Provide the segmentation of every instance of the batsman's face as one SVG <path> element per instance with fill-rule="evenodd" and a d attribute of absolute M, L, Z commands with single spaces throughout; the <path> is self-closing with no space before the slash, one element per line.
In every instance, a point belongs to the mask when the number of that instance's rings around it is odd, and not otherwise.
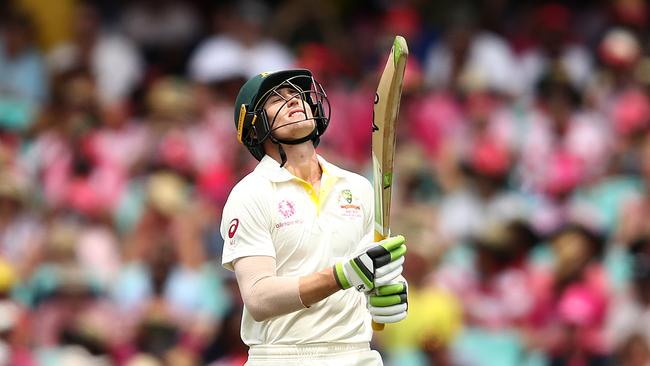
<path fill-rule="evenodd" d="M 301 138 L 310 133 L 315 127 L 315 123 L 310 106 L 302 99 L 302 95 L 294 89 L 289 87 L 283 87 L 273 92 L 265 102 L 264 107 L 275 136 L 284 139 L 294 139 Z"/>

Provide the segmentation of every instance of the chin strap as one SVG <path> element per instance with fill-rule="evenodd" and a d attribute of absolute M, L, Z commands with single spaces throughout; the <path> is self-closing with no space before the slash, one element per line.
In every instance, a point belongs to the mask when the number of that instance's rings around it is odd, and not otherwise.
<path fill-rule="evenodd" d="M 291 145 L 297 145 L 314 139 L 317 135 L 317 129 L 315 126 L 314 129 L 307 135 L 301 138 L 292 140 L 281 139 L 277 139 L 277 138 L 271 135 L 270 138 L 273 143 L 278 145 L 278 150 L 281 160 L 280 168 L 284 167 L 287 161 L 287 157 L 282 144 Z"/>

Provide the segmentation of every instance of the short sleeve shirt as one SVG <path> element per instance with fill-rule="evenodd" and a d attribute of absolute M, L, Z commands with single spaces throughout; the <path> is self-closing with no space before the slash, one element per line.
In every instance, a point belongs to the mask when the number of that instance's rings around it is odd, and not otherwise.
<path fill-rule="evenodd" d="M 315 192 L 310 184 L 294 176 L 271 157 L 265 156 L 254 170 L 235 186 L 229 196 L 222 215 L 221 231 L 224 241 L 222 261 L 225 268 L 233 270 L 232 262 L 238 258 L 249 256 L 270 256 L 276 259 L 277 276 L 304 276 L 331 266 L 357 252 L 359 245 L 372 235 L 373 215 L 372 186 L 366 178 L 339 168 L 318 157 L 323 173 L 319 192 Z M 241 333 L 243 341 L 248 345 L 265 344 L 302 344 L 322 342 L 345 343 L 368 342 L 371 337 L 370 318 L 366 309 L 364 295 L 350 290 L 338 292 L 306 309 L 258 322 L 244 309 Z"/>

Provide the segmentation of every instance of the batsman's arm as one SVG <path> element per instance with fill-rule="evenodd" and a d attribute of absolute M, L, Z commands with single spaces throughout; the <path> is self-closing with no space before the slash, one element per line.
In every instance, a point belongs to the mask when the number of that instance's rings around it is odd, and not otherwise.
<path fill-rule="evenodd" d="M 287 314 L 308 307 L 340 290 L 330 268 L 304 276 L 277 276 L 275 258 L 266 256 L 251 256 L 237 259 L 233 264 L 242 298 L 249 312 L 255 321 L 263 321 L 276 316 Z"/>
<path fill-rule="evenodd" d="M 403 237 L 399 236 L 377 243 L 359 255 L 314 273 L 303 276 L 277 276 L 276 263 L 275 258 L 268 256 L 249 256 L 239 258 L 233 261 L 233 265 L 243 301 L 248 311 L 256 321 L 262 321 L 272 317 L 287 314 L 302 309 L 326 298 L 339 290 L 353 287 L 359 291 L 366 291 L 390 281 L 401 274 L 402 270 L 403 256 L 406 251 Z"/>

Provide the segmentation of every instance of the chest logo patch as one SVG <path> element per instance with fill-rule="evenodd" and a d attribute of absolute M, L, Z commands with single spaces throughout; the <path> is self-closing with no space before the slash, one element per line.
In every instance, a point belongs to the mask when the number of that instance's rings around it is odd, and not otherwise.
<path fill-rule="evenodd" d="M 338 204 L 342 215 L 348 217 L 362 217 L 362 211 L 357 199 L 353 195 L 350 189 L 345 189 L 340 192 L 338 199 Z"/>
<path fill-rule="evenodd" d="M 278 210 L 281 215 L 285 218 L 289 218 L 295 214 L 295 203 L 291 201 L 287 200 L 281 200 L 278 205 Z"/>

